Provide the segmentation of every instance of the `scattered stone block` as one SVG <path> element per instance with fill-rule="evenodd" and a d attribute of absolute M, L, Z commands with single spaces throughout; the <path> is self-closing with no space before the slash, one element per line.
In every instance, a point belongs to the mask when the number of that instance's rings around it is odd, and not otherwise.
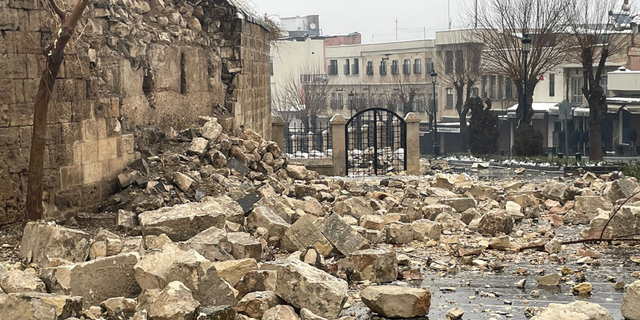
<path fill-rule="evenodd" d="M 90 235 L 84 232 L 58 226 L 54 223 L 40 222 L 28 222 L 24 230 L 22 240 L 20 246 L 19 256 L 28 263 L 32 262 L 41 266 L 46 265 L 49 259 L 58 258 L 74 262 L 82 262 L 86 260 L 89 254 L 90 246 Z"/>
<path fill-rule="evenodd" d="M 424 316 L 428 314 L 431 302 L 431 295 L 429 291 L 425 289 L 414 288 L 395 286 L 371 286 L 363 290 L 361 294 L 362 301 L 373 311 L 385 317 L 392 318 L 411 318 Z"/>
<path fill-rule="evenodd" d="M 364 238 L 360 235 L 349 225 L 340 219 L 339 215 L 334 213 L 322 223 L 320 227 L 319 226 L 320 231 L 331 244 L 341 253 L 346 256 L 362 248 L 365 244 Z"/>
<path fill-rule="evenodd" d="M 349 270 L 353 272 L 350 279 L 354 281 L 363 281 L 367 280 L 376 283 L 382 283 L 395 281 L 398 276 L 398 262 L 394 251 L 379 249 L 368 249 L 357 251 L 351 254 L 346 258 L 342 260 L 338 263 L 340 269 L 345 270 Z"/>
<path fill-rule="evenodd" d="M 348 284 L 343 280 L 337 278 L 323 271 L 313 267 L 301 261 L 292 261 L 279 273 L 276 292 L 280 297 L 290 304 L 297 308 L 306 308 L 320 316 L 333 319 L 337 318 L 343 306 L 347 299 Z"/>

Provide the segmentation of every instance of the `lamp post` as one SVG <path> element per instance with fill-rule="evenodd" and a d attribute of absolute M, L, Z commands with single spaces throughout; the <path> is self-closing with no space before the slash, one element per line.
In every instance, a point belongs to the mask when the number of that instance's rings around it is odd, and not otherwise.
<path fill-rule="evenodd" d="M 528 59 L 528 55 L 531 49 L 531 40 L 526 33 L 522 39 L 522 49 L 524 56 L 524 64 L 523 87 L 523 99 L 524 111 L 522 121 L 523 123 L 527 123 L 528 108 L 527 107 L 527 90 L 528 74 L 527 65 Z"/>
<path fill-rule="evenodd" d="M 433 91 L 433 103 L 434 109 L 433 108 L 434 117 L 434 143 L 433 148 L 434 150 L 434 154 L 436 158 L 438 157 L 440 153 L 440 149 L 438 136 L 437 125 L 437 113 L 438 107 L 436 104 L 436 88 L 437 74 L 434 69 L 432 63 L 432 71 L 430 75 L 432 79 Z"/>
<path fill-rule="evenodd" d="M 353 112 L 354 94 L 352 89 L 348 95 L 350 103 L 350 114 L 352 118 L 353 116 Z"/>

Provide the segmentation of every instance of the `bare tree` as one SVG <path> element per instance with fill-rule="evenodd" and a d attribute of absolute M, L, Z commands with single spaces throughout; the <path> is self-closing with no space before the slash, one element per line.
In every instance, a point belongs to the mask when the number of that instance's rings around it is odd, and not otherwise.
<path fill-rule="evenodd" d="M 469 102 L 472 96 L 472 89 L 482 75 L 481 55 L 483 46 L 467 34 L 462 34 L 455 39 L 453 44 L 439 52 L 440 53 L 438 59 L 441 65 L 446 67 L 440 73 L 443 83 L 451 87 L 455 90 L 456 99 L 455 108 L 458 114 L 460 126 L 460 142 L 462 151 L 468 150 L 468 143 L 469 139 L 468 135 L 467 116 L 470 110 L 470 106 Z"/>
<path fill-rule="evenodd" d="M 324 71 L 318 68 L 308 67 L 304 67 L 296 71 L 291 72 L 285 76 L 282 82 L 273 94 L 273 110 L 287 122 L 295 118 L 302 120 L 308 130 L 315 127 L 317 118 L 321 116 L 328 116 L 327 108 L 329 99 L 332 89 L 329 79 Z"/>
<path fill-rule="evenodd" d="M 424 98 L 426 93 L 427 85 L 425 81 L 424 75 L 413 73 L 405 73 L 401 69 L 399 73 L 400 74 L 387 76 L 386 80 L 388 90 L 386 93 L 386 102 L 387 108 L 395 112 L 399 111 L 397 105 L 401 105 L 404 113 L 415 111 L 414 108 L 418 101 L 425 102 Z"/>
<path fill-rule="evenodd" d="M 625 49 L 630 40 L 624 30 L 629 29 L 630 25 L 625 25 L 625 18 L 631 17 L 627 0 L 622 4 L 617 0 L 569 0 L 565 8 L 565 14 L 572 17 L 567 24 L 572 47 L 570 51 L 571 57 L 583 65 L 583 86 L 581 90 L 589 105 L 589 159 L 594 160 L 603 160 L 601 129 L 602 122 L 607 112 L 606 93 L 600 83 L 605 72 L 605 64 L 607 59 Z M 618 12 L 614 15 L 615 10 L 620 8 Z"/>
<path fill-rule="evenodd" d="M 542 135 L 538 135 L 531 123 L 533 113 L 532 104 L 532 98 L 534 90 L 539 80 L 538 75 L 548 72 L 564 61 L 567 55 L 568 35 L 565 29 L 566 23 L 569 18 L 565 14 L 566 2 L 561 0 L 485 0 L 484 5 L 479 7 L 477 36 L 485 46 L 482 57 L 485 68 L 490 73 L 505 75 L 512 79 L 517 90 L 518 101 L 517 116 L 519 124 L 517 129 L 514 150 L 520 150 L 527 153 L 521 155 L 530 155 L 542 152 Z M 529 35 L 532 41 L 531 48 L 527 61 L 528 66 L 526 76 L 524 73 L 525 59 L 522 47 L 522 40 L 524 35 Z M 535 142 L 535 146 L 518 146 L 523 141 Z M 537 139 L 523 139 L 533 135 L 537 136 Z M 526 83 L 526 100 L 524 89 Z"/>
<path fill-rule="evenodd" d="M 34 121 L 29 163 L 26 215 L 27 220 L 37 220 L 42 218 L 43 211 L 42 204 L 42 189 L 43 173 L 44 151 L 45 143 L 48 106 L 54 86 L 56 78 L 64 57 L 64 49 L 71 38 L 75 27 L 82 16 L 83 12 L 87 5 L 88 0 L 78 0 L 72 12 L 69 14 L 61 9 L 54 0 L 48 0 L 51 6 L 56 15 L 60 18 L 61 24 L 57 33 L 57 37 L 52 44 L 46 51 L 46 67 L 41 77 L 34 107 Z"/>

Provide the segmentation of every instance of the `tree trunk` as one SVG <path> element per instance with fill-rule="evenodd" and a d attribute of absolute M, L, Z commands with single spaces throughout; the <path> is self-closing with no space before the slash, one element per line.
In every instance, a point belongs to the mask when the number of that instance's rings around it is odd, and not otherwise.
<path fill-rule="evenodd" d="M 50 0 L 53 9 L 61 20 L 61 26 L 56 39 L 52 47 L 47 54 L 47 62 L 40 81 L 34 108 L 34 120 L 29 163 L 28 181 L 26 209 L 26 220 L 36 220 L 41 219 L 43 214 L 42 199 L 43 166 L 46 132 L 48 106 L 54 86 L 57 75 L 64 56 L 64 48 L 70 39 L 74 29 L 84 10 L 89 0 L 79 0 L 76 4 L 72 13 L 67 16 L 57 5 L 54 0 Z"/>
<path fill-rule="evenodd" d="M 466 123 L 466 116 L 467 112 L 463 106 L 464 92 L 464 84 L 461 85 L 456 83 L 454 86 L 456 93 L 456 110 L 458 114 L 459 118 L 460 128 L 460 152 L 467 152 L 467 135 L 468 129 Z"/>
<path fill-rule="evenodd" d="M 589 160 L 599 161 L 603 160 L 603 146 L 601 133 L 602 129 L 601 125 L 607 111 L 607 107 L 602 88 L 595 88 L 591 90 L 590 97 L 588 100 L 590 112 L 589 113 Z"/>

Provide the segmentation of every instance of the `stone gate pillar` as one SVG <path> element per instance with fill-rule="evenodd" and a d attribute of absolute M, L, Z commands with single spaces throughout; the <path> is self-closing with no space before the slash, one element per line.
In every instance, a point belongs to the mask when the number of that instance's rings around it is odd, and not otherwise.
<path fill-rule="evenodd" d="M 414 175 L 420 175 L 420 146 L 419 125 L 421 120 L 418 114 L 414 112 L 410 112 L 405 116 L 406 128 L 406 154 L 407 174 Z"/>
<path fill-rule="evenodd" d="M 346 121 L 342 115 L 337 114 L 332 117 L 330 121 L 332 133 L 332 149 L 333 147 L 332 159 L 334 171 L 334 175 L 339 176 L 344 176 L 347 174 L 347 170 L 346 163 L 347 155 L 345 135 L 345 127 Z"/>
<path fill-rule="evenodd" d="M 271 140 L 277 143 L 277 144 L 283 152 L 286 152 L 284 142 L 284 130 L 285 122 L 281 116 L 276 116 L 272 117 L 272 135 Z"/>

